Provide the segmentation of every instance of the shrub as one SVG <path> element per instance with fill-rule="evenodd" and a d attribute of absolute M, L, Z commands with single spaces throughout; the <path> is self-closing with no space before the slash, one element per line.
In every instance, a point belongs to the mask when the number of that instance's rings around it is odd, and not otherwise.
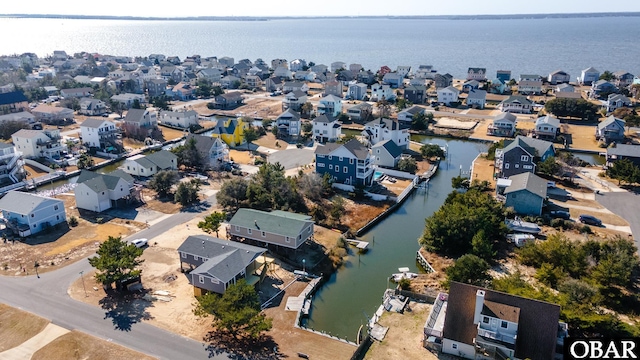
<path fill-rule="evenodd" d="M 264 164 L 265 162 L 265 160 L 261 157 L 256 157 L 254 161 L 254 165 L 258 166 Z"/>
<path fill-rule="evenodd" d="M 404 278 L 400 280 L 398 284 L 401 289 L 404 290 L 409 290 L 411 286 L 411 282 L 409 279 L 405 278 Z"/>
<path fill-rule="evenodd" d="M 100 217 L 99 217 L 97 218 L 96 219 L 96 223 L 101 224 L 104 222 L 104 218 Z"/>
<path fill-rule="evenodd" d="M 75 216 L 71 216 L 68 221 L 68 224 L 72 227 L 76 227 L 78 224 L 78 220 Z"/>
<path fill-rule="evenodd" d="M 594 233 L 589 225 L 583 225 L 580 229 L 580 233 L 590 234 Z"/>
<path fill-rule="evenodd" d="M 551 226 L 555 228 L 557 228 L 564 227 L 564 220 L 562 219 L 552 219 L 550 223 Z"/>

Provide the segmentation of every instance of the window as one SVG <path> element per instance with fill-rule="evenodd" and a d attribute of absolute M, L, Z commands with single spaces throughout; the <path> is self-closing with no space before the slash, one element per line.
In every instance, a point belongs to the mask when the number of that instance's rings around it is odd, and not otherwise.
<path fill-rule="evenodd" d="M 56 220 L 59 220 L 59 215 L 56 215 Z"/>
<path fill-rule="evenodd" d="M 204 276 L 199 276 L 199 282 L 202 284 L 204 284 Z"/>
<path fill-rule="evenodd" d="M 286 237 L 285 241 L 288 243 L 290 243 L 290 239 L 291 241 L 290 237 Z"/>
<path fill-rule="evenodd" d="M 505 165 L 504 163 L 504 168 L 507 169 L 509 169 L 510 165 L 511 164 L 507 163 Z"/>
<path fill-rule="evenodd" d="M 211 282 L 214 284 L 219 284 L 219 280 L 214 278 L 211 278 Z"/>
<path fill-rule="evenodd" d="M 55 205 L 54 208 L 54 210 L 58 210 L 59 209 L 58 205 Z"/>
<path fill-rule="evenodd" d="M 37 226 L 37 224 L 33 224 L 33 228 L 36 228 Z"/>
<path fill-rule="evenodd" d="M 264 231 L 262 231 L 261 234 L 262 237 L 266 237 L 266 232 Z"/>
<path fill-rule="evenodd" d="M 247 233 L 250 234 L 252 234 L 252 229 L 247 229 Z"/>
<path fill-rule="evenodd" d="M 353 164 L 354 162 L 355 161 L 351 158 L 349 161 L 350 164 Z"/>
<path fill-rule="evenodd" d="M 527 170 L 532 169 L 533 169 L 533 166 L 531 165 L 523 165 L 524 170 L 525 169 L 529 169 Z"/>
<path fill-rule="evenodd" d="M 453 343 L 452 345 L 452 349 L 457 349 L 458 348 L 456 343 Z"/>
<path fill-rule="evenodd" d="M 343 172 L 346 173 L 348 173 L 348 167 L 344 166 L 343 168 Z"/>
<path fill-rule="evenodd" d="M 519 164 L 515 164 L 515 166 L 514 166 L 516 169 L 519 168 Z"/>
<path fill-rule="evenodd" d="M 187 258 L 187 254 L 183 252 L 181 254 L 182 259 L 183 258 Z"/>
<path fill-rule="evenodd" d="M 32 213 L 30 216 L 33 218 L 34 218 L 35 214 Z"/>
<path fill-rule="evenodd" d="M 522 155 L 521 157 L 521 161 L 528 161 L 529 159 L 530 158 L 526 155 Z"/>
<path fill-rule="evenodd" d="M 332 170 L 333 169 L 333 165 L 331 164 L 329 164 L 329 170 Z"/>
<path fill-rule="evenodd" d="M 501 328 L 507 328 L 508 326 L 508 325 L 507 321 L 502 321 L 501 324 Z"/>
<path fill-rule="evenodd" d="M 239 231 L 239 226 L 235 225 L 235 231 Z"/>
<path fill-rule="evenodd" d="M 343 161 L 343 157 L 339 157 L 339 161 L 342 162 Z"/>
<path fill-rule="evenodd" d="M 332 156 L 330 154 L 328 157 L 329 160 L 332 160 Z"/>
<path fill-rule="evenodd" d="M 488 324 L 489 324 L 489 318 L 486 316 L 484 316 L 483 319 L 483 323 Z"/>
<path fill-rule="evenodd" d="M 195 255 L 194 256 L 194 260 L 197 260 L 195 261 L 199 260 L 199 257 Z"/>
<path fill-rule="evenodd" d="M 317 163 L 317 167 L 319 167 L 324 168 L 325 166 L 325 164 L 323 163 Z"/>

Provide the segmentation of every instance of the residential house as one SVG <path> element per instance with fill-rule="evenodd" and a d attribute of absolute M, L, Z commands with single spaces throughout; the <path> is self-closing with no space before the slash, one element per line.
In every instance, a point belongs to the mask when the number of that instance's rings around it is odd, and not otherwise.
<path fill-rule="evenodd" d="M 10 121 L 21 122 L 29 124 L 31 124 L 35 123 L 36 119 L 34 115 L 26 111 L 22 111 L 22 112 L 15 113 L 11 113 L 4 115 L 0 115 L 0 125 L 4 122 Z"/>
<path fill-rule="evenodd" d="M 120 103 L 124 108 L 128 109 L 132 108 L 135 103 L 141 104 L 145 104 L 145 97 L 143 94 L 125 93 L 123 94 L 113 95 L 111 98 L 112 101 Z"/>
<path fill-rule="evenodd" d="M 198 79 L 202 79 L 207 80 L 213 83 L 215 83 L 219 82 L 222 76 L 222 71 L 218 69 L 212 68 L 205 68 L 198 71 L 197 71 L 196 75 Z"/>
<path fill-rule="evenodd" d="M 612 166 L 617 161 L 623 159 L 627 159 L 631 161 L 634 165 L 640 167 L 640 145 L 616 144 L 616 146 L 608 147 L 606 153 L 606 166 Z"/>
<path fill-rule="evenodd" d="M 310 70 L 318 74 L 323 74 L 327 72 L 328 68 L 329 67 L 323 64 L 317 64 L 315 65 L 310 67 L 309 71 Z"/>
<path fill-rule="evenodd" d="M 215 109 L 222 109 L 224 110 L 237 108 L 243 104 L 243 97 L 241 92 L 236 91 L 234 92 L 230 92 L 215 96 L 213 104 Z"/>
<path fill-rule="evenodd" d="M 351 121 L 358 122 L 368 121 L 372 113 L 372 106 L 366 102 L 362 102 L 358 104 L 351 107 L 347 109 L 347 114 Z"/>
<path fill-rule="evenodd" d="M 366 71 L 362 71 L 358 72 L 356 78 L 357 82 L 366 84 L 370 85 L 374 83 L 375 81 L 375 74 L 368 70 Z"/>
<path fill-rule="evenodd" d="M 270 92 L 272 92 L 278 90 L 282 90 L 284 82 L 282 78 L 278 77 L 271 77 L 267 79 L 266 79 L 264 83 L 265 87 L 265 91 Z"/>
<path fill-rule="evenodd" d="M 496 149 L 495 159 L 495 169 L 499 178 L 505 178 L 525 172 L 535 173 L 536 161 L 541 160 L 543 161 L 550 156 L 555 156 L 555 150 L 551 142 L 538 139 L 521 136 L 517 136 L 514 141 L 505 142 L 505 147 L 501 149 Z"/>
<path fill-rule="evenodd" d="M 74 189 L 74 193 L 76 202 L 76 207 L 82 209 L 98 213 L 123 204 L 130 198 L 133 187 L 133 178 L 122 172 L 115 172 L 107 174 L 102 174 L 83 170 L 77 181 L 77 185 Z"/>
<path fill-rule="evenodd" d="M 404 99 L 411 102 L 415 104 L 423 104 L 426 99 L 426 86 L 420 85 L 410 85 L 404 89 Z"/>
<path fill-rule="evenodd" d="M 354 138 L 344 144 L 330 143 L 317 146 L 315 151 L 316 163 L 316 173 L 323 177 L 326 172 L 335 182 L 350 185 L 357 185 L 370 186 L 372 182 L 374 172 L 373 157 L 367 147 Z"/>
<path fill-rule="evenodd" d="M 619 142 L 624 140 L 625 134 L 624 136 L 625 130 L 626 122 L 611 115 L 597 125 L 595 134 L 596 140 L 609 144 L 611 142 Z"/>
<path fill-rule="evenodd" d="M 496 74 L 496 78 L 500 80 L 502 82 L 506 84 L 507 83 L 511 80 L 511 71 L 509 70 L 497 70 Z"/>
<path fill-rule="evenodd" d="M 165 95 L 165 92 L 167 88 L 167 81 L 163 79 L 150 79 L 146 81 L 147 92 L 149 97 L 151 98 Z"/>
<path fill-rule="evenodd" d="M 561 83 L 566 83 L 570 82 L 570 78 L 571 79 L 569 74 L 561 70 L 557 70 L 555 71 L 550 73 L 547 78 L 548 82 L 552 85 L 555 85 Z"/>
<path fill-rule="evenodd" d="M 383 141 L 376 144 L 371 147 L 371 151 L 373 158 L 373 164 L 380 167 L 395 168 L 402 156 L 402 149 L 396 145 L 394 141 L 389 139 Z"/>
<path fill-rule="evenodd" d="M 456 88 L 452 86 L 447 86 L 449 87 L 438 89 L 437 92 L 438 102 L 447 105 L 458 102 L 459 90 Z"/>
<path fill-rule="evenodd" d="M 543 360 L 555 359 L 558 344 L 563 343 L 566 332 L 558 330 L 566 328 L 566 324 L 559 322 L 560 306 L 542 301 L 530 299 L 458 282 L 451 282 L 446 307 L 446 312 L 442 337 L 442 352 L 467 359 L 520 359 Z"/>
<path fill-rule="evenodd" d="M 171 65 L 167 65 L 169 66 L 163 66 L 160 71 L 160 74 L 161 78 L 167 81 L 171 80 L 175 83 L 179 83 L 182 79 L 182 72 L 178 67 Z"/>
<path fill-rule="evenodd" d="M 219 137 L 203 136 L 205 135 L 188 134 L 185 143 L 189 142 L 193 139 L 196 143 L 195 146 L 205 163 L 205 168 L 208 168 L 216 170 L 220 168 L 225 163 L 229 161 L 229 146 Z"/>
<path fill-rule="evenodd" d="M 162 110 L 160 113 L 160 122 L 165 125 L 168 125 L 186 129 L 190 128 L 191 126 L 198 125 L 198 114 L 194 110 L 180 111 L 168 111 Z"/>
<path fill-rule="evenodd" d="M 271 62 L 271 68 L 275 70 L 276 69 L 280 67 L 288 68 L 288 61 L 285 59 L 273 59 Z"/>
<path fill-rule="evenodd" d="M 487 92 L 484 90 L 471 90 L 468 95 L 466 100 L 467 106 L 475 108 L 484 109 L 484 108 L 486 104 L 486 100 Z"/>
<path fill-rule="evenodd" d="M 262 85 L 262 80 L 259 76 L 255 75 L 245 75 L 243 79 L 245 84 L 251 89 L 256 89 L 261 87 Z"/>
<path fill-rule="evenodd" d="M 282 85 L 282 89 L 284 93 L 286 93 L 298 90 L 299 91 L 308 92 L 309 88 L 310 87 L 306 84 L 302 82 L 296 81 L 287 81 Z"/>
<path fill-rule="evenodd" d="M 356 74 L 363 70 L 363 66 L 361 64 L 355 63 L 353 63 L 349 65 L 348 70 Z"/>
<path fill-rule="evenodd" d="M 618 88 L 622 89 L 627 87 L 633 84 L 634 76 L 634 75 L 628 72 L 624 71 L 617 71 L 613 73 L 614 79 L 614 83 Z"/>
<path fill-rule="evenodd" d="M 346 98 L 350 100 L 363 100 L 366 95 L 367 97 L 367 85 L 364 83 L 356 82 L 358 83 L 353 83 L 349 84 Z"/>
<path fill-rule="evenodd" d="M 0 143 L 0 186 L 10 185 L 22 181 L 26 176 L 26 174 L 23 167 L 24 163 L 21 152 L 17 151 L 14 145 L 6 143 Z"/>
<path fill-rule="evenodd" d="M 433 79 L 436 73 L 436 70 L 434 70 L 432 65 L 419 65 L 417 69 L 415 69 L 414 74 L 414 78 L 425 79 Z"/>
<path fill-rule="evenodd" d="M 12 91 L 10 92 L 0 93 L 0 114 L 6 114 L 20 112 L 29 110 L 28 101 L 26 97 L 22 92 L 18 91 Z"/>
<path fill-rule="evenodd" d="M 225 56 L 218 59 L 218 62 L 222 65 L 228 68 L 230 68 L 234 66 L 234 58 Z"/>
<path fill-rule="evenodd" d="M 292 79 L 293 77 L 293 73 L 287 68 L 283 66 L 280 66 L 275 69 L 273 73 L 273 76 L 288 79 Z"/>
<path fill-rule="evenodd" d="M 371 87 L 371 95 L 370 100 L 375 102 L 384 99 L 388 101 L 392 101 L 396 99 L 396 95 L 393 89 L 389 85 L 383 84 L 372 84 Z"/>
<path fill-rule="evenodd" d="M 593 67 L 589 67 L 589 68 L 582 70 L 580 77 L 578 77 L 578 82 L 582 85 L 591 85 L 595 82 L 599 80 L 600 74 L 600 72 L 594 68 Z"/>
<path fill-rule="evenodd" d="M 434 77 L 434 82 L 435 86 L 437 89 L 446 88 L 453 85 L 453 76 L 447 73 L 443 75 L 439 74 L 435 74 Z"/>
<path fill-rule="evenodd" d="M 409 146 L 409 125 L 396 120 L 384 118 L 379 118 L 367 123 L 366 122 L 364 129 L 361 134 L 371 145 L 374 145 L 385 140 L 391 140 L 395 142 L 397 146 L 403 149 L 407 149 Z"/>
<path fill-rule="evenodd" d="M 288 109 L 285 111 L 276 118 L 276 125 L 278 129 L 278 136 L 285 137 L 299 137 L 301 130 L 301 125 L 300 114 L 291 109 Z"/>
<path fill-rule="evenodd" d="M 317 110 L 319 115 L 325 114 L 329 114 L 333 117 L 337 118 L 341 114 L 342 110 L 342 99 L 336 96 L 332 95 L 328 95 L 320 99 Z"/>
<path fill-rule="evenodd" d="M 323 92 L 323 96 L 332 95 L 336 96 L 341 98 L 343 95 L 343 86 L 341 82 L 339 81 L 329 81 L 325 83 L 325 87 Z"/>
<path fill-rule="evenodd" d="M 569 92 L 574 92 L 575 90 L 573 86 L 567 83 L 561 83 L 554 87 L 554 93 Z"/>
<path fill-rule="evenodd" d="M 33 158 L 44 157 L 48 158 L 59 159 L 63 147 L 61 143 L 60 130 L 30 130 L 22 129 L 11 135 L 13 144 L 15 145 L 17 151 L 23 154 L 24 158 Z"/>
<path fill-rule="evenodd" d="M 229 75 L 222 77 L 219 82 L 221 87 L 224 89 L 236 89 L 240 87 L 241 85 L 241 78 L 232 75 Z"/>
<path fill-rule="evenodd" d="M 504 190 L 502 194 L 505 198 L 505 207 L 512 207 L 517 214 L 522 215 L 541 216 L 544 202 L 547 197 L 547 181 L 529 172 L 526 172 L 510 176 L 509 179 L 510 184 Z"/>
<path fill-rule="evenodd" d="M 331 71 L 335 73 L 336 71 L 346 69 L 346 63 L 341 61 L 338 61 L 331 63 L 330 68 L 331 66 Z"/>
<path fill-rule="evenodd" d="M 228 287 L 243 279 L 250 285 L 254 285 L 260 280 L 259 271 L 266 271 L 263 264 L 257 260 L 265 253 L 266 249 L 237 242 L 232 242 L 205 235 L 192 235 L 187 237 L 183 243 L 177 249 L 180 261 L 180 268 L 186 272 L 189 283 L 194 287 L 194 296 L 200 296 L 209 292 L 223 295 Z"/>
<path fill-rule="evenodd" d="M 470 92 L 470 91 L 479 89 L 480 84 L 481 83 L 476 80 L 469 80 L 462 84 L 462 91 L 465 92 Z"/>
<path fill-rule="evenodd" d="M 382 66 L 381 66 L 377 73 L 378 73 L 379 76 L 383 76 L 388 73 L 392 72 L 391 70 L 388 66 L 384 65 Z"/>
<path fill-rule="evenodd" d="M 385 74 L 382 79 L 383 84 L 386 84 L 395 89 L 400 88 L 404 87 L 403 86 L 404 77 L 397 73 L 391 72 Z"/>
<path fill-rule="evenodd" d="M 294 72 L 297 71 L 304 70 L 307 66 L 307 62 L 303 59 L 294 59 L 296 60 L 292 60 L 289 64 L 289 69 Z"/>
<path fill-rule="evenodd" d="M 2 213 L 2 220 L 7 228 L 22 237 L 33 235 L 52 226 L 66 221 L 66 215 L 63 201 L 54 198 L 46 197 L 29 193 L 16 191 L 9 191 L 0 201 L 0 209 Z"/>
<path fill-rule="evenodd" d="M 129 109 L 123 121 L 123 127 L 125 131 L 129 136 L 136 133 L 142 131 L 145 136 L 150 133 L 153 129 L 157 128 L 157 113 L 155 110 L 143 109 Z"/>
<path fill-rule="evenodd" d="M 82 98 L 91 96 L 93 93 L 93 89 L 89 87 L 85 87 L 81 88 L 77 88 L 65 89 L 60 90 L 60 95 L 66 99 L 73 98 Z"/>
<path fill-rule="evenodd" d="M 610 113 L 619 108 L 632 106 L 631 105 L 631 100 L 627 97 L 621 94 L 609 94 L 609 95 L 605 104 L 607 113 Z"/>
<path fill-rule="evenodd" d="M 245 143 L 244 135 L 244 131 L 250 126 L 250 122 L 246 121 L 242 118 L 227 118 L 225 119 L 218 119 L 211 135 L 213 137 L 219 138 L 229 146 L 234 147 L 239 146 Z"/>
<path fill-rule="evenodd" d="M 315 81 L 316 77 L 316 73 L 313 72 L 308 70 L 304 71 L 300 70 L 302 71 L 296 71 L 293 76 L 294 80 L 303 81 Z"/>
<path fill-rule="evenodd" d="M 177 170 L 178 166 L 177 160 L 177 156 L 166 150 L 162 150 L 146 155 L 140 154 L 126 159 L 124 164 L 122 165 L 122 169 L 125 173 L 136 176 L 147 177 L 152 176 L 161 171 L 172 170 Z"/>
<path fill-rule="evenodd" d="M 82 98 L 79 103 L 80 108 L 78 111 L 79 114 L 90 116 L 96 116 L 105 114 L 108 112 L 106 104 L 102 101 L 97 99 L 87 98 Z"/>
<path fill-rule="evenodd" d="M 278 210 L 268 212 L 245 208 L 240 208 L 229 221 L 227 232 L 233 239 L 242 238 L 266 245 L 266 246 L 273 245 L 286 248 L 297 249 L 313 236 L 314 232 L 314 223 L 311 216 Z"/>
<path fill-rule="evenodd" d="M 351 82 L 356 80 L 357 78 L 357 73 L 355 73 L 349 70 L 343 70 L 336 74 L 336 80 L 340 82 L 342 85 L 346 86 Z"/>
<path fill-rule="evenodd" d="M 513 137 L 515 133 L 516 129 L 517 121 L 517 117 L 509 112 L 501 112 L 499 115 L 495 116 L 492 122 L 487 129 L 487 135 L 498 136 Z"/>
<path fill-rule="evenodd" d="M 543 77 L 539 75 L 535 74 L 521 74 L 519 77 L 519 78 L 518 82 L 527 81 L 540 81 L 540 83 L 543 79 Z"/>
<path fill-rule="evenodd" d="M 607 96 L 612 93 L 616 93 L 620 90 L 612 83 L 608 81 L 604 80 L 600 80 L 593 82 L 589 93 L 589 97 L 593 99 L 602 97 Z"/>
<path fill-rule="evenodd" d="M 312 122 L 313 126 L 312 131 L 314 140 L 321 143 L 330 142 L 334 142 L 338 140 L 342 134 L 341 129 L 341 125 L 338 120 L 329 114 L 324 114 L 315 118 Z"/>
<path fill-rule="evenodd" d="M 53 106 L 44 104 L 41 104 L 30 111 L 35 117 L 37 121 L 39 121 L 50 124 L 55 124 L 67 121 L 74 120 L 74 111 L 68 108 L 62 107 Z"/>
<path fill-rule="evenodd" d="M 410 125 L 412 123 L 413 119 L 416 114 L 425 114 L 425 110 L 422 106 L 415 105 L 401 111 L 397 114 L 397 120 Z"/>
<path fill-rule="evenodd" d="M 503 112 L 520 113 L 530 114 L 533 110 L 533 102 L 529 100 L 524 96 L 518 95 L 513 95 L 508 98 L 504 100 L 498 105 L 498 109 Z"/>
<path fill-rule="evenodd" d="M 506 92 L 508 88 L 507 83 L 502 81 L 498 78 L 497 78 L 490 82 L 489 91 L 494 94 L 502 94 Z"/>
<path fill-rule="evenodd" d="M 538 95 L 542 93 L 542 88 L 543 84 L 542 81 L 523 80 L 518 83 L 517 88 L 519 93 L 525 95 Z"/>
<path fill-rule="evenodd" d="M 486 68 L 474 68 L 470 67 L 468 70 L 467 76 L 466 80 L 486 81 Z"/>
<path fill-rule="evenodd" d="M 283 100 L 282 105 L 282 110 L 291 109 L 295 111 L 300 112 L 302 107 L 307 101 L 307 95 L 304 91 L 296 90 L 286 94 Z"/>
<path fill-rule="evenodd" d="M 535 138 L 549 140 L 553 141 L 560 133 L 560 120 L 550 115 L 546 115 L 536 119 L 533 135 Z"/>
<path fill-rule="evenodd" d="M 428 80 L 426 79 L 414 77 L 410 79 L 409 80 L 409 85 L 414 86 L 424 86 L 426 87 Z"/>
<path fill-rule="evenodd" d="M 113 121 L 102 118 L 87 118 L 80 126 L 82 143 L 87 147 L 92 147 L 100 149 L 105 149 L 111 147 L 121 147 L 122 145 L 118 140 L 118 135 L 120 134 L 120 130 Z"/>

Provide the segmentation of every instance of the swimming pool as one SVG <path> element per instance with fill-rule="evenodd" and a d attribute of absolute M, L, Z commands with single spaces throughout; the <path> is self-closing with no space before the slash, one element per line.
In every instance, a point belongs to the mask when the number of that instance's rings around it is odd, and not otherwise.
<path fill-rule="evenodd" d="M 384 173 L 379 171 L 375 171 L 373 179 L 375 181 L 379 180 L 384 174 Z"/>

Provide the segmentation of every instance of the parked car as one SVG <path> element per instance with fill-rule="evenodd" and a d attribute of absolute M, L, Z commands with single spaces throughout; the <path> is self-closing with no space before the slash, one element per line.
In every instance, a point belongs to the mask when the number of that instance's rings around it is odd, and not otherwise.
<path fill-rule="evenodd" d="M 579 216 L 579 220 L 580 222 L 585 224 L 597 226 L 601 226 L 602 225 L 602 221 L 594 216 L 584 214 Z"/>
<path fill-rule="evenodd" d="M 131 241 L 131 244 L 135 245 L 136 247 L 140 248 L 144 247 L 148 245 L 148 239 L 144 238 L 139 238 L 141 239 L 136 239 Z"/>
<path fill-rule="evenodd" d="M 571 219 L 570 218 L 570 213 L 567 211 L 560 210 L 556 210 L 554 211 L 550 211 L 550 216 L 553 218 L 559 218 L 567 220 Z"/>

